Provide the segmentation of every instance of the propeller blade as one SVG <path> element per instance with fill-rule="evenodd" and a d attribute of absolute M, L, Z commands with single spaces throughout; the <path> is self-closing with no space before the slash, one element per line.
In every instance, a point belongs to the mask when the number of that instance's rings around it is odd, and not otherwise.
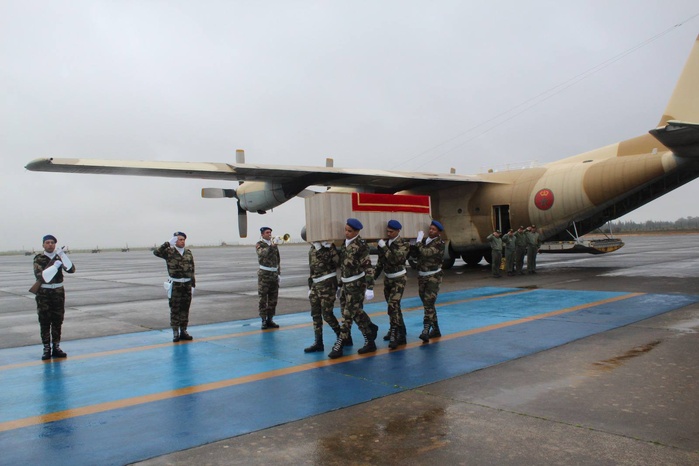
<path fill-rule="evenodd" d="M 241 207 L 239 202 L 237 203 L 238 211 L 238 222 L 239 234 L 240 238 L 247 238 L 247 211 Z"/>
<path fill-rule="evenodd" d="M 201 198 L 237 198 L 235 189 L 208 188 L 202 188 L 201 193 Z"/>

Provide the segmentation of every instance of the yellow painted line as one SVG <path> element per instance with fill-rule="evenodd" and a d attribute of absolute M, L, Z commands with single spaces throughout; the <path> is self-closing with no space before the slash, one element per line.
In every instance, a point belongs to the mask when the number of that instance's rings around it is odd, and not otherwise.
<path fill-rule="evenodd" d="M 36 366 L 46 364 L 59 364 L 68 361 L 105 357 L 110 356 L 170 347 L 176 344 L 194 344 L 226 339 L 237 338 L 257 334 L 264 332 L 276 332 L 308 327 L 312 326 L 312 322 L 309 317 L 309 322 L 305 323 L 285 326 L 278 329 L 272 329 L 264 331 L 260 329 L 251 330 L 246 332 L 234 333 L 200 338 L 187 342 L 174 343 L 170 342 L 150 345 L 140 346 L 72 356 L 64 360 L 50 360 L 42 361 L 40 360 L 0 366 L 0 371 Z M 436 307 L 440 307 L 468 302 L 473 302 L 482 300 L 509 296 L 526 292 L 532 292 L 528 289 L 477 297 L 454 301 L 445 302 L 436 304 Z M 410 312 L 423 309 L 422 305 L 410 308 L 403 309 L 403 312 Z M 382 315 L 386 312 L 375 312 L 368 315 L 371 316 Z M 165 330 L 166 335 L 169 329 Z"/>
<path fill-rule="evenodd" d="M 379 349 L 375 352 L 363 355 L 355 354 L 345 356 L 333 360 L 329 359 L 230 379 L 147 395 L 129 398 L 35 416 L 17 420 L 0 423 L 0 432 L 51 422 L 118 409 L 194 394 L 273 378 L 329 366 L 359 359 L 377 356 L 421 346 L 426 343 L 414 342 L 400 347 L 394 350 L 386 348 Z M 583 309 L 640 296 L 645 293 L 632 293 L 625 295 L 619 296 L 546 313 L 514 320 L 444 336 L 433 340 L 430 344 L 494 330 L 568 313 Z"/>

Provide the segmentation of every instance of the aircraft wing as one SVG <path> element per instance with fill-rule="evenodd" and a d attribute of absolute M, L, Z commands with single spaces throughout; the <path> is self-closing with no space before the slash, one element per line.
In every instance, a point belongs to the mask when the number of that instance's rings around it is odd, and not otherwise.
<path fill-rule="evenodd" d="M 42 158 L 31 161 L 25 168 L 31 171 L 142 176 L 237 181 L 256 181 L 311 186 L 327 186 L 352 188 L 369 187 L 378 191 L 395 192 L 427 185 L 433 187 L 469 183 L 493 183 L 476 175 L 439 174 L 391 171 L 370 169 L 355 169 L 331 167 L 314 167 L 271 165 L 259 165 L 247 163 L 228 164 L 224 163 L 108 160 L 68 158 Z"/>

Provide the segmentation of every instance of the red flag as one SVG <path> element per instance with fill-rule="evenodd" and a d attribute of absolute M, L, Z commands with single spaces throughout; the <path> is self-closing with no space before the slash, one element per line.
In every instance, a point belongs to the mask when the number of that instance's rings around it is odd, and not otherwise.
<path fill-rule="evenodd" d="M 406 195 L 384 194 L 360 193 L 352 192 L 352 211 L 377 212 L 408 212 L 430 214 L 430 197 L 426 195 Z"/>

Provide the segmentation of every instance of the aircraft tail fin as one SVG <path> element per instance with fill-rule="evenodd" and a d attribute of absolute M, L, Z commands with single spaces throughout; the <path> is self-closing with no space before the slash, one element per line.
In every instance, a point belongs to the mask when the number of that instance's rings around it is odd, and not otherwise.
<path fill-rule="evenodd" d="M 668 121 L 672 120 L 690 122 L 699 122 L 699 37 L 697 37 L 685 66 L 663 115 L 657 127 L 666 125 Z"/>

